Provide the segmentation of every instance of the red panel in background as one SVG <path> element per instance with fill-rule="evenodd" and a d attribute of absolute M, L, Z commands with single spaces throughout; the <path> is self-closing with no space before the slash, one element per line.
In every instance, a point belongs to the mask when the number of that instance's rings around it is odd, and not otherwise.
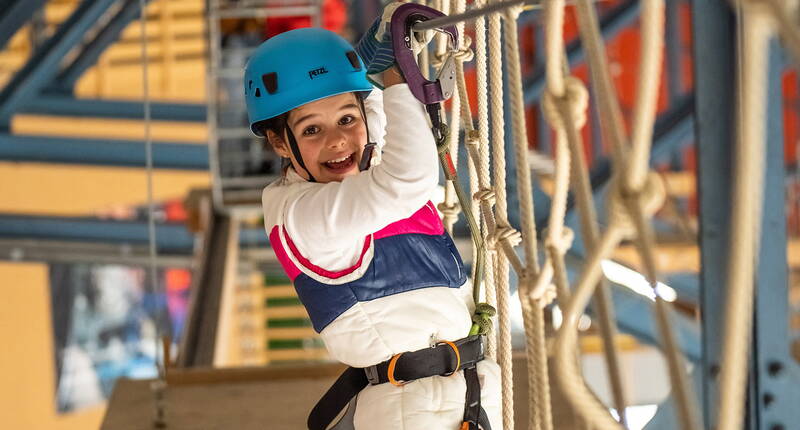
<path fill-rule="evenodd" d="M 322 6 L 322 27 L 337 33 L 341 33 L 344 29 L 347 21 L 347 4 L 342 0 L 324 0 Z M 310 16 L 289 16 L 287 17 L 273 17 L 267 18 L 264 22 L 264 38 L 267 39 L 276 35 L 293 29 L 311 27 L 312 24 Z"/>
<path fill-rule="evenodd" d="M 786 165 L 798 165 L 798 156 L 797 147 L 800 142 L 800 85 L 798 73 L 794 70 L 788 70 L 783 77 L 783 91 L 784 95 L 783 112 L 783 117 L 785 126 L 784 135 L 784 139 L 785 145 L 784 149 Z"/>

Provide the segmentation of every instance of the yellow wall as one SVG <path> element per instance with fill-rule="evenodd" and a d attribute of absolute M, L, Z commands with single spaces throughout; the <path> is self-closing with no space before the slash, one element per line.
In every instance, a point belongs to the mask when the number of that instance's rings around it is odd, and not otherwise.
<path fill-rule="evenodd" d="M 147 177 L 144 169 L 79 166 L 49 164 L 0 162 L 0 213 L 18 213 L 60 216 L 91 216 L 97 214 L 109 213 L 116 208 L 135 205 L 143 205 L 147 203 Z M 163 170 L 158 170 L 153 173 L 153 194 L 156 202 L 165 200 L 185 197 L 192 187 L 210 187 L 210 177 L 208 172 L 194 172 Z"/>
<path fill-rule="evenodd" d="M 54 359 L 47 266 L 42 264 L 0 262 L 0 288 L 3 294 L 3 306 L 0 315 L 0 336 L 4 350 L 0 355 L 0 427 L 7 429 L 32 430 L 89 430 L 99 428 L 104 410 L 103 406 L 60 416 L 55 411 L 55 378 Z"/>

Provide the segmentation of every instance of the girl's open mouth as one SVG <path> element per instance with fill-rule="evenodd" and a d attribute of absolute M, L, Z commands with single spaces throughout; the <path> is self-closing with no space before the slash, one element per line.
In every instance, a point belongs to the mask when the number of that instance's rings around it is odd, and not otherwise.
<path fill-rule="evenodd" d="M 347 156 L 322 163 L 325 167 L 334 173 L 344 173 L 350 170 L 355 164 L 355 153 L 352 153 Z"/>

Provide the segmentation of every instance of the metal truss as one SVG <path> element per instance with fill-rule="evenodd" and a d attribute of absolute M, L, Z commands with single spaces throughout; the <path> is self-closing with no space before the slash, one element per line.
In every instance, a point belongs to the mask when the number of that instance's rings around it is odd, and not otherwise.
<path fill-rule="evenodd" d="M 0 159 L 9 161 L 28 162 L 42 162 L 130 167 L 143 167 L 145 163 L 145 142 L 136 140 L 96 139 L 4 134 L 0 134 Z M 195 143 L 153 142 L 153 168 L 169 169 L 207 170 L 209 166 L 208 145 Z"/>

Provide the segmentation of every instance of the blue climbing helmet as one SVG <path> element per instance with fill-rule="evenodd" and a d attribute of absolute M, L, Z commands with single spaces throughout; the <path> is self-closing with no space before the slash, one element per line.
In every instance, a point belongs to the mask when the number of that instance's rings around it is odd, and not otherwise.
<path fill-rule="evenodd" d="M 245 67 L 244 80 L 245 97 L 251 130 L 257 135 L 262 136 L 264 131 L 253 126 L 258 122 L 275 117 L 307 103 L 327 97 L 350 92 L 370 92 L 373 87 L 366 77 L 366 68 L 352 46 L 344 39 L 331 31 L 319 28 L 301 28 L 282 33 L 262 43 L 253 53 Z"/>

